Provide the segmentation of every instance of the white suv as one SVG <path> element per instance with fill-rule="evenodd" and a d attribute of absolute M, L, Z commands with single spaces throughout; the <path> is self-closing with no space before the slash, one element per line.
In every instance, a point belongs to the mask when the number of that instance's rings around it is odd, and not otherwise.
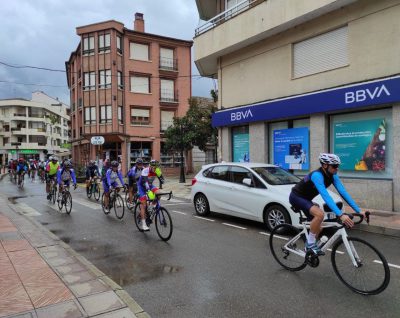
<path fill-rule="evenodd" d="M 282 223 L 298 224 L 300 215 L 292 211 L 289 201 L 289 197 L 292 187 L 301 180 L 292 174 L 283 169 L 273 165 L 262 163 L 218 163 L 203 166 L 201 170 L 192 180 L 191 199 L 193 203 L 197 214 L 203 216 L 208 215 L 211 211 L 248 219 L 257 221 L 264 222 L 269 230 Z M 321 206 L 326 212 L 330 212 L 329 208 L 324 202 L 319 194 L 313 201 Z M 340 209 L 343 209 L 343 204 L 339 196 L 329 191 L 330 194 Z"/>

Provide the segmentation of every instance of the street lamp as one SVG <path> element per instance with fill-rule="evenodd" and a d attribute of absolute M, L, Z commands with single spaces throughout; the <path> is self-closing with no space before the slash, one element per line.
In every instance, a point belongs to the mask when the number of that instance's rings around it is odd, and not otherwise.
<path fill-rule="evenodd" d="M 181 122 L 179 126 L 180 128 L 180 176 L 179 183 L 183 183 L 187 182 L 185 181 L 184 164 L 183 150 L 184 148 L 183 141 L 183 137 L 184 131 L 182 123 Z"/>

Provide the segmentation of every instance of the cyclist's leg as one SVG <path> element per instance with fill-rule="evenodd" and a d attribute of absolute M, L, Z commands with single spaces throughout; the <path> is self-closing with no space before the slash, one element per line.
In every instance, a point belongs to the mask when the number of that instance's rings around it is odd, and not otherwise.
<path fill-rule="evenodd" d="M 107 209 L 109 205 L 109 192 L 110 190 L 106 181 L 104 179 L 103 181 L 103 187 L 105 196 L 104 197 L 104 205 Z"/>
<path fill-rule="evenodd" d="M 86 179 L 85 184 L 86 182 L 86 192 L 89 193 L 90 189 L 91 178 L 89 177 L 90 178 Z"/>

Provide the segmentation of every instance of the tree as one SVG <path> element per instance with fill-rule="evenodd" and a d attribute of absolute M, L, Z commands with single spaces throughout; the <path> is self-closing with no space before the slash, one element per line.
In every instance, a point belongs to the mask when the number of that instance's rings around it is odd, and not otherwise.
<path fill-rule="evenodd" d="M 181 118 L 174 118 L 173 125 L 168 128 L 165 132 L 166 141 L 165 146 L 167 151 L 176 151 L 180 152 L 181 158 L 181 171 L 180 182 L 184 182 L 183 152 L 191 150 L 196 145 L 200 150 L 205 151 L 207 143 L 214 141 L 217 134 L 217 130 L 211 126 L 211 114 L 215 111 L 215 107 L 213 104 L 207 105 L 203 107 L 199 105 L 199 100 L 196 98 L 189 98 L 189 109 L 185 116 Z"/>

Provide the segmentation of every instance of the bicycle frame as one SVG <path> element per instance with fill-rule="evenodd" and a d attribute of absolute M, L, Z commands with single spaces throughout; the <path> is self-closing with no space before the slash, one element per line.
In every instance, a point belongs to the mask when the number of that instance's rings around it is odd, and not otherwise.
<path fill-rule="evenodd" d="M 354 244 L 350 244 L 347 238 L 348 236 L 344 226 L 336 222 L 322 222 L 322 228 L 338 227 L 338 229 L 333 235 L 321 248 L 322 252 L 326 252 L 340 237 L 343 241 L 347 252 L 354 266 L 355 267 L 359 267 L 357 260 L 359 257 L 353 245 Z M 298 227 L 303 229 L 296 236 L 285 244 L 284 248 L 293 253 L 302 257 L 306 257 L 306 252 L 301 250 L 291 248 L 292 244 L 296 242 L 301 236 L 301 235 L 305 235 L 306 239 L 308 238 L 308 231 L 310 228 L 310 222 L 305 222 L 298 226 Z"/>

